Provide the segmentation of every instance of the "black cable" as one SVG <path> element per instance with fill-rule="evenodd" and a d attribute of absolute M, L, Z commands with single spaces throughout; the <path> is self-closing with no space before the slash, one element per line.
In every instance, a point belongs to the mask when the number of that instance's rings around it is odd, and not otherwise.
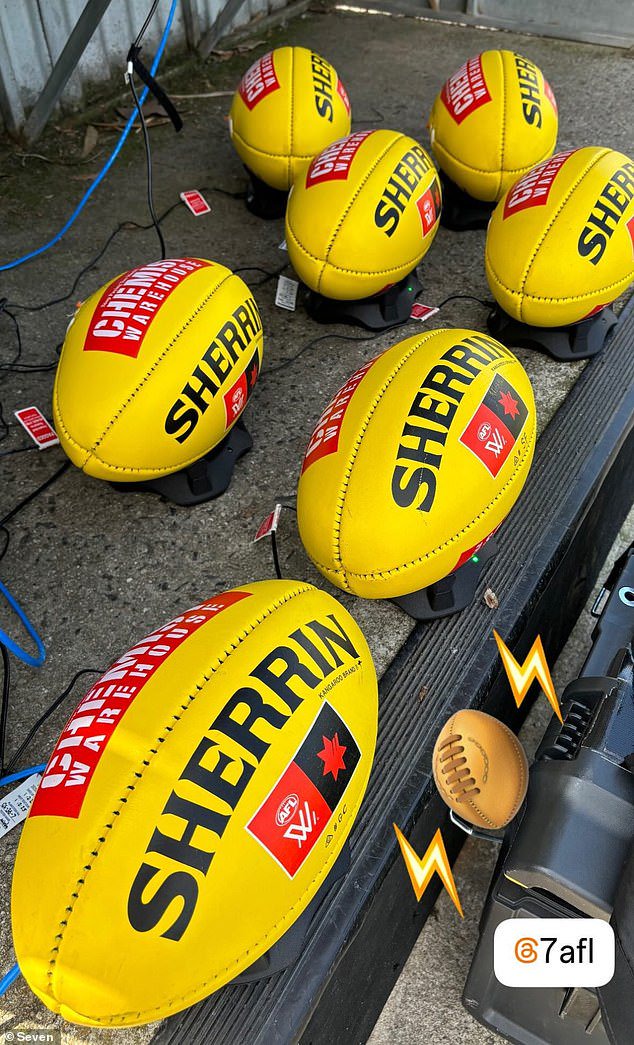
<path fill-rule="evenodd" d="M 4 644 L 0 643 L 0 650 L 3 668 L 3 681 L 2 694 L 0 706 L 0 777 L 4 776 L 4 757 L 7 725 L 9 704 L 10 680 L 10 663 L 7 650 Z"/>
<path fill-rule="evenodd" d="M 154 228 L 153 222 L 144 225 L 133 220 L 128 220 L 118 224 L 116 228 L 111 232 L 97 254 L 80 270 L 68 292 L 62 296 L 34 306 L 13 302 L 8 302 L 9 308 L 33 312 L 44 310 L 56 304 L 62 303 L 70 298 L 75 292 L 82 278 L 103 256 L 113 240 L 121 231 L 135 229 L 146 231 Z M 165 210 L 158 220 L 160 224 L 177 208 L 183 205 L 180 199 Z M 212 188 L 211 191 L 217 191 Z"/>
<path fill-rule="evenodd" d="M 58 479 L 70 466 L 70 461 L 66 460 L 59 469 L 58 469 L 43 483 L 33 491 L 5 515 L 0 521 L 0 530 L 4 529 L 7 523 L 25 507 Z M 5 546 L 3 553 L 7 550 Z"/>
<path fill-rule="evenodd" d="M 348 335 L 333 333 L 324 334 L 312 339 L 304 344 L 297 353 L 271 368 L 266 369 L 262 375 L 261 380 L 291 365 L 310 348 L 322 341 L 327 340 L 341 340 L 349 342 L 365 342 L 374 340 L 386 333 L 385 329 L 369 335 L 360 337 Z"/>
<path fill-rule="evenodd" d="M 271 534 L 271 544 L 274 567 L 277 578 L 281 580 L 282 576 L 279 558 L 275 531 L 273 530 Z"/>
<path fill-rule="evenodd" d="M 0 561 L 3 559 L 8 549 L 10 540 L 10 534 L 9 530 L 5 527 L 1 525 L 0 531 L 5 537 L 5 542 L 0 552 Z"/>
<path fill-rule="evenodd" d="M 450 295 L 446 298 L 437 306 L 438 310 L 444 307 L 448 302 L 459 299 L 475 301 L 487 308 L 495 308 L 495 302 L 478 297 L 474 295 L 458 293 Z"/>
<path fill-rule="evenodd" d="M 236 268 L 232 270 L 234 274 L 236 274 L 250 271 L 263 273 L 265 278 L 252 285 L 256 286 L 261 286 L 270 280 L 280 276 L 290 263 L 287 261 L 278 269 L 272 271 L 256 265 L 250 266 L 249 265 Z"/>
<path fill-rule="evenodd" d="M 149 135 L 145 117 L 142 110 L 134 83 L 133 73 L 129 70 L 128 80 L 136 110 L 139 117 L 143 135 L 146 157 L 147 197 L 148 208 L 159 240 L 162 261 L 166 258 L 166 245 L 154 207 L 153 196 L 152 161 Z"/>
<path fill-rule="evenodd" d="M 158 6 L 159 0 L 154 0 L 146 18 L 134 41 L 133 47 L 138 47 L 140 42 L 143 37 Z"/>
<path fill-rule="evenodd" d="M 25 752 L 33 739 L 44 724 L 48 719 L 60 706 L 70 694 L 79 678 L 88 673 L 101 675 L 104 671 L 101 669 L 84 668 L 77 672 L 66 688 L 48 707 L 31 728 L 25 739 L 6 765 L 6 769 L 7 773 L 11 773 L 15 768 L 17 763 Z"/>

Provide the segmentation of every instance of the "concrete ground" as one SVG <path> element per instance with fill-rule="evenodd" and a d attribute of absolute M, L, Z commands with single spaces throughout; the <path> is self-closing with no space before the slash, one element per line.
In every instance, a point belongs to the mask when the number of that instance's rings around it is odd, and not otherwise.
<path fill-rule="evenodd" d="M 356 345 L 329 338 L 273 376 L 265 370 L 294 355 L 311 338 L 325 333 L 300 311 L 293 314 L 275 308 L 275 280 L 255 271 L 244 273 L 264 316 L 266 363 L 245 419 L 256 440 L 253 451 L 239 464 L 231 489 L 224 498 L 192 510 L 179 509 L 155 497 L 119 493 L 73 469 L 10 522 L 11 544 L 0 566 L 1 578 L 24 605 L 47 644 L 48 660 L 39 672 L 14 663 L 8 754 L 15 750 L 30 725 L 81 666 L 104 667 L 146 631 L 209 594 L 273 574 L 269 548 L 250 539 L 278 495 L 293 495 L 302 453 L 320 409 L 350 373 L 379 350 L 420 329 L 417 324 Z M 273 32 L 252 36 L 253 49 L 222 60 L 188 61 L 168 78 L 170 91 L 187 96 L 234 89 L 242 72 L 258 54 L 285 42 L 312 46 L 332 61 L 351 93 L 355 129 L 378 125 L 398 128 L 427 144 L 426 118 L 435 94 L 446 77 L 469 56 L 491 45 L 515 48 L 542 66 L 560 103 L 560 148 L 597 143 L 628 151 L 631 146 L 624 85 L 632 79 L 634 67 L 623 51 L 412 20 L 318 10 Z M 242 202 L 215 190 L 234 192 L 244 188 L 244 176 L 227 134 L 228 97 L 181 98 L 185 129 L 176 137 L 169 125 L 152 129 L 156 207 L 159 213 L 177 201 L 181 190 L 197 187 L 206 191 L 213 213 L 196 220 L 181 205 L 163 222 L 169 255 L 208 256 L 235 269 L 259 265 L 268 274 L 282 265 L 283 222 L 264 223 L 247 213 Z M 1 261 L 15 257 L 40 244 L 61 226 L 114 143 L 111 103 L 89 113 L 100 134 L 95 153 L 82 162 L 83 127 L 60 120 L 32 150 L 0 142 Z M 50 253 L 0 278 L 0 296 L 31 306 L 64 294 L 119 221 L 147 222 L 143 150 L 140 136 L 134 136 L 66 239 Z M 38 312 L 18 311 L 26 362 L 50 363 L 77 301 L 117 273 L 158 256 L 154 231 L 122 230 L 67 301 Z M 421 268 L 426 304 L 457 292 L 489 297 L 483 266 L 484 233 L 455 234 L 442 229 Z M 430 1021 L 453 984 L 451 1011 L 459 1019 L 459 988 L 473 938 L 467 922 L 453 938 L 463 957 L 451 976 L 409 982 L 419 997 L 414 1041 L 450 1041 Z M 412 622 L 392 605 L 342 598 L 365 632 L 381 673 L 411 630 Z M 64 459 L 60 449 L 16 454 L 1 458 L 1 516 L 55 471 Z M 0 1035 L 22 1023 L 62 1027 L 65 1042 L 108 1040 L 117 1032 L 76 1029 L 53 1019 L 20 981 L 0 1000 Z M 518 352 L 534 384 L 541 431 L 568 392 L 584 364 L 564 365 L 526 351 Z M 0 374 L 0 399 L 7 419 L 17 407 L 35 403 L 49 414 L 53 373 Z M 16 829 L 0 845 L 0 973 L 12 963 L 9 905 L 10 876 L 19 833 Z M 285 513 L 279 538 L 284 573 L 322 583 L 303 554 L 291 513 Z M 485 310 L 475 302 L 451 302 L 430 324 L 484 328 Z M 81 694 L 47 724 L 29 752 L 29 762 L 45 760 L 68 711 Z M 424 967 L 438 971 L 443 944 L 430 923 Z M 0 360 L 12 358 L 14 334 L 8 318 L 0 314 Z M 484 893 L 488 872 L 483 867 L 468 888 L 470 913 Z M 27 436 L 12 428 L 0 452 L 27 446 Z M 119 1042 L 146 1042 L 152 1033 L 148 1028 L 116 1034 Z M 15 623 L 2 606 L 0 625 L 15 631 Z M 474 1023 L 465 1040 L 486 1040 Z M 467 847 L 458 870 L 459 880 L 471 858 Z"/>

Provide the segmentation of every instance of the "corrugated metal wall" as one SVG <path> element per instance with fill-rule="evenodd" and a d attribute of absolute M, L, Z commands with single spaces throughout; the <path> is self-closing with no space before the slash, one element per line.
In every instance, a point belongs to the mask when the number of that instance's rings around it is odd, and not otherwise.
<path fill-rule="evenodd" d="M 0 0 L 0 112 L 6 126 L 15 131 L 21 127 L 29 110 L 39 95 L 85 4 L 85 0 Z M 110 5 L 64 91 L 61 102 L 66 109 L 80 104 L 85 85 L 106 79 L 123 68 L 127 50 L 144 20 L 151 0 L 112 0 Z M 213 23 L 226 0 L 189 0 L 196 42 Z M 162 0 L 144 40 L 144 54 L 150 57 L 159 41 L 170 6 L 170 0 Z M 285 6 L 287 0 L 247 0 L 233 23 L 234 27 L 244 24 L 255 15 Z M 182 1 L 178 6 L 170 37 L 170 46 L 184 46 L 186 38 Z"/>

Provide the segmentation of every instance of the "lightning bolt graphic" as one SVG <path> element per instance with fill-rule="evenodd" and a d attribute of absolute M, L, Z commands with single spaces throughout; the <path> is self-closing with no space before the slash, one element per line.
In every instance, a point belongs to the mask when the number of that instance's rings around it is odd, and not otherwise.
<path fill-rule="evenodd" d="M 395 823 L 393 825 L 417 900 L 420 901 L 434 873 L 437 872 L 444 886 L 461 916 L 464 916 L 451 868 L 442 837 L 440 828 L 438 828 L 423 857 L 420 858 Z"/>
<path fill-rule="evenodd" d="M 493 632 L 517 707 L 520 707 L 534 679 L 538 681 L 543 691 L 559 720 L 563 722 L 558 699 L 556 694 L 540 636 L 536 638 L 523 664 L 519 664 L 495 629 Z"/>

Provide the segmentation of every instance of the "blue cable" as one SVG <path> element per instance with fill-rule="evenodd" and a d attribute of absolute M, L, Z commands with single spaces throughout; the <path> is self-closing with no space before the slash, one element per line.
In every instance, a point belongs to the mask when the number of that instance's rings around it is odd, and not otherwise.
<path fill-rule="evenodd" d="M 13 783 L 17 782 L 34 774 L 43 772 L 46 768 L 46 762 L 38 765 L 12 773 L 0 779 L 0 787 L 3 787 Z"/>
<path fill-rule="evenodd" d="M 42 246 L 13 261 L 0 265 L 0 272 L 15 268 L 27 261 L 42 254 L 59 242 L 78 217 L 88 200 L 107 174 L 117 157 L 137 117 L 137 110 L 133 109 L 119 140 L 109 158 L 87 190 L 68 220 L 55 236 Z M 153 77 L 160 62 L 174 17 L 178 0 L 173 0 L 161 40 L 150 70 Z M 142 106 L 150 90 L 145 86 L 140 96 L 139 102 Z"/>
<path fill-rule="evenodd" d="M 0 643 L 26 664 L 35 667 L 42 666 L 46 657 L 46 651 L 43 643 L 24 611 L 2 582 L 0 580 L 0 592 L 21 621 L 29 635 L 35 643 L 38 651 L 37 658 L 24 650 L 0 628 Z"/>
<path fill-rule="evenodd" d="M 20 970 L 17 962 L 0 980 L 0 997 L 4 995 L 13 982 L 20 976 Z"/>

